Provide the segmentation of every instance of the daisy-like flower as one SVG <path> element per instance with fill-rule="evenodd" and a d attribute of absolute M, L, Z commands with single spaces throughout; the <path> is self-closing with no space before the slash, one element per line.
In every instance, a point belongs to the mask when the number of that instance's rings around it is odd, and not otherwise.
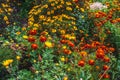
<path fill-rule="evenodd" d="M 102 4 L 103 3 L 97 2 L 95 2 L 91 4 L 90 7 L 91 10 L 100 10 L 106 8 L 107 8 L 107 6 Z"/>

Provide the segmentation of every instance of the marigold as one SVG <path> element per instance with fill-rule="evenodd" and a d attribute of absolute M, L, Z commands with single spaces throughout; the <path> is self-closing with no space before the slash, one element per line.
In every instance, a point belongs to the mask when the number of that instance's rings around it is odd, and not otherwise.
<path fill-rule="evenodd" d="M 45 46 L 50 48 L 53 47 L 52 43 L 50 41 L 46 41 L 45 44 Z"/>

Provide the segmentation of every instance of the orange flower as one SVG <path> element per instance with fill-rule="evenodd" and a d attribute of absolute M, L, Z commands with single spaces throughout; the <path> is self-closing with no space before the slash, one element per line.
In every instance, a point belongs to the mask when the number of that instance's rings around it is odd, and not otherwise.
<path fill-rule="evenodd" d="M 87 52 L 85 51 L 81 51 L 80 54 L 81 56 L 86 57 L 87 56 Z"/>

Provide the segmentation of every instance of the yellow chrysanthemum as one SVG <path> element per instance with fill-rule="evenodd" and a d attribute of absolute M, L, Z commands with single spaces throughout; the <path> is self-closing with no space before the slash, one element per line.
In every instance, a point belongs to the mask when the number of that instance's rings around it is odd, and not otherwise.
<path fill-rule="evenodd" d="M 24 35 L 23 37 L 24 39 L 28 39 L 28 36 Z"/>
<path fill-rule="evenodd" d="M 3 61 L 2 65 L 6 67 L 8 67 L 13 61 L 13 59 L 9 59 L 4 61 Z"/>
<path fill-rule="evenodd" d="M 53 47 L 52 43 L 50 41 L 46 41 L 45 44 L 45 46 L 50 48 Z"/>
<path fill-rule="evenodd" d="M 16 59 L 19 60 L 20 60 L 20 56 L 16 56 Z"/>

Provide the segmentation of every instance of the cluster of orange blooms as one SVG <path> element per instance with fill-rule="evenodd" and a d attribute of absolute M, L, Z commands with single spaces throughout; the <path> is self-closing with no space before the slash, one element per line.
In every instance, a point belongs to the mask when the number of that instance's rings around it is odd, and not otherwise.
<path fill-rule="evenodd" d="M 109 10 L 108 14 L 104 12 L 100 11 L 96 12 L 95 14 L 95 18 L 99 19 L 104 18 L 105 18 L 103 21 L 103 19 L 99 21 L 97 21 L 95 22 L 95 26 L 99 27 L 103 25 L 107 22 L 110 21 L 112 23 L 116 23 L 120 22 L 120 18 L 112 19 L 113 17 L 113 13 L 116 11 L 120 11 L 120 8 L 114 8 L 110 10 Z"/>

